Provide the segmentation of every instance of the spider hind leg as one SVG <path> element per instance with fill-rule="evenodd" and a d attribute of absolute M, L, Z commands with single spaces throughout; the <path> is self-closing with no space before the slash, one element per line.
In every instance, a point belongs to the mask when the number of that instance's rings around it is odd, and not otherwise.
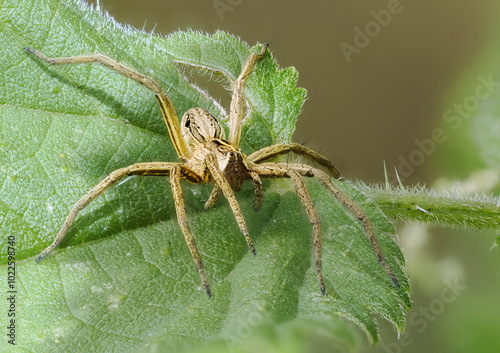
<path fill-rule="evenodd" d="M 370 241 L 378 261 L 393 283 L 396 287 L 400 286 L 399 282 L 387 263 L 386 262 L 376 237 L 375 232 L 371 223 L 362 209 L 346 194 L 336 185 L 331 181 L 327 174 L 315 168 L 311 168 L 311 172 L 316 179 L 340 202 L 362 223 L 366 234 Z"/>
<path fill-rule="evenodd" d="M 331 181 L 329 176 L 324 172 L 318 169 L 302 164 L 270 163 L 264 163 L 260 164 L 251 164 L 251 171 L 257 173 L 262 177 L 272 177 L 277 178 L 288 177 L 292 179 L 302 202 L 313 226 L 313 240 L 314 256 L 319 285 L 323 295 L 325 293 L 323 276 L 321 270 L 321 241 L 320 226 L 317 212 L 306 188 L 302 177 L 314 177 L 345 207 L 361 222 L 366 234 L 369 239 L 378 261 L 393 283 L 396 287 L 400 286 L 399 282 L 385 260 L 375 234 L 373 227 L 364 212 L 353 200 Z"/>
<path fill-rule="evenodd" d="M 170 179 L 175 205 L 178 223 L 181 229 L 189 249 L 189 250 L 197 268 L 206 292 L 209 297 L 211 296 L 211 290 L 206 276 L 204 270 L 201 258 L 196 246 L 193 236 L 189 228 L 188 222 L 181 185 L 182 174 L 181 171 L 182 168 L 178 165 L 174 166 L 170 175 Z"/>
<path fill-rule="evenodd" d="M 320 222 L 318 214 L 314 206 L 314 204 L 310 196 L 303 179 L 298 173 L 291 168 L 288 173 L 295 186 L 299 196 L 308 216 L 313 229 L 313 247 L 314 259 L 318 282 L 322 296 L 325 295 L 325 285 L 321 267 L 322 267 L 321 254 L 321 239 Z"/>

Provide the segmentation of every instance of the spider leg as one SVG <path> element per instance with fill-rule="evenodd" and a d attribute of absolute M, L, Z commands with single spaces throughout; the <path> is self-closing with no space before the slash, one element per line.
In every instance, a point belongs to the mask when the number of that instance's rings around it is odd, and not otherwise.
<path fill-rule="evenodd" d="M 341 179 L 340 174 L 333 164 L 328 158 L 313 150 L 296 143 L 292 143 L 290 144 L 279 144 L 267 147 L 255 152 L 247 157 L 251 162 L 256 163 L 260 163 L 268 161 L 278 156 L 286 154 L 292 152 L 302 156 L 311 160 L 319 164 L 327 169 L 332 173 L 333 177 L 337 179 Z"/>
<path fill-rule="evenodd" d="M 180 124 L 172 104 L 170 100 L 162 89 L 153 79 L 134 70 L 102 54 L 97 54 L 66 57 L 49 58 L 39 51 L 27 46 L 26 51 L 43 61 L 51 65 L 63 65 L 72 64 L 91 63 L 95 62 L 107 67 L 124 76 L 133 80 L 138 83 L 155 92 L 163 117 L 168 129 L 170 136 L 178 155 L 183 159 L 189 157 L 190 154 L 181 132 Z"/>
<path fill-rule="evenodd" d="M 244 91 L 246 82 L 256 62 L 263 57 L 267 49 L 268 45 L 267 43 L 263 44 L 260 52 L 256 54 L 252 52 L 248 57 L 234 85 L 230 108 L 230 116 L 229 120 L 230 128 L 228 142 L 234 147 L 238 147 L 241 136 L 241 124 L 243 117 L 243 113 Z"/>
<path fill-rule="evenodd" d="M 252 163 L 251 167 L 252 173 L 265 177 L 287 177 L 291 178 L 296 188 L 298 194 L 305 209 L 313 228 L 313 247 L 314 259 L 318 282 L 322 296 L 325 294 L 325 284 L 321 268 L 322 264 L 321 255 L 321 234 L 319 217 L 313 203 L 300 172 L 286 164 L 270 163 L 256 165 Z"/>
<path fill-rule="evenodd" d="M 167 163 L 157 162 L 155 163 L 141 163 L 118 169 L 114 171 L 84 196 L 73 206 L 52 244 L 50 245 L 40 253 L 36 259 L 37 263 L 41 261 L 61 243 L 70 227 L 76 218 L 79 212 L 95 199 L 123 177 L 127 175 L 169 175 L 170 171 L 175 163 Z"/>
<path fill-rule="evenodd" d="M 373 227 L 371 223 L 362 209 L 346 194 L 336 185 L 332 182 L 327 174 L 318 169 L 311 168 L 311 172 L 324 187 L 334 196 L 361 222 L 370 241 L 373 249 L 377 257 L 378 261 L 382 266 L 387 274 L 391 279 L 395 286 L 399 288 L 399 283 L 396 277 L 386 262 L 377 240 Z"/>
<path fill-rule="evenodd" d="M 396 277 L 386 262 L 379 245 L 371 223 L 362 209 L 346 194 L 336 185 L 332 182 L 329 176 L 324 172 L 318 169 L 302 164 L 268 163 L 252 164 L 250 169 L 257 173 L 262 177 L 291 177 L 290 170 L 294 171 L 302 176 L 311 177 L 316 177 L 319 182 L 342 204 L 362 223 L 366 234 L 369 239 L 379 262 L 396 287 L 399 287 L 399 283 Z"/>
<path fill-rule="evenodd" d="M 240 208 L 233 191 L 228 181 L 224 176 L 222 172 L 218 167 L 218 163 L 217 158 L 213 153 L 209 153 L 205 159 L 205 165 L 209 170 L 216 183 L 221 190 L 225 197 L 228 201 L 240 229 L 244 236 L 249 248 L 254 255 L 256 254 L 255 248 L 253 244 L 252 240 L 249 234 L 247 226 Z"/>
<path fill-rule="evenodd" d="M 255 188 L 255 202 L 254 206 L 255 212 L 259 210 L 262 204 L 263 194 L 262 185 L 262 181 L 257 173 L 250 172 L 250 178 L 253 180 Z M 217 183 L 212 190 L 211 194 L 209 198 L 206 202 L 204 208 L 208 209 L 212 207 L 220 194 L 221 190 Z"/>
<path fill-rule="evenodd" d="M 181 176 L 182 167 L 178 164 L 173 166 L 170 176 L 170 180 L 174 198 L 178 223 L 181 228 L 183 234 L 202 281 L 204 287 L 208 296 L 211 297 L 211 292 L 208 281 L 204 272 L 203 265 L 192 234 L 189 228 L 182 191 L 181 184 L 182 174 Z"/>
<path fill-rule="evenodd" d="M 259 210 L 262 204 L 263 196 L 262 182 L 258 173 L 257 173 L 250 171 L 249 174 L 251 179 L 253 180 L 255 189 L 255 201 L 254 208 L 256 211 Z"/>
<path fill-rule="evenodd" d="M 294 183 L 302 203 L 308 215 L 310 221 L 313 227 L 313 250 L 317 277 L 321 293 L 323 296 L 325 293 L 325 285 L 321 268 L 322 264 L 321 259 L 321 239 L 320 222 L 319 217 L 303 180 L 299 173 L 292 169 L 288 169 L 288 174 Z"/>
<path fill-rule="evenodd" d="M 209 198 L 206 202 L 204 206 L 205 209 L 207 210 L 212 207 L 215 203 L 221 191 L 220 187 L 216 184 L 212 190 L 211 194 Z"/>
<path fill-rule="evenodd" d="M 262 204 L 263 194 L 262 185 L 262 181 L 257 173 L 250 172 L 250 178 L 253 180 L 255 188 L 255 201 L 254 208 L 257 212 L 259 210 Z M 209 198 L 205 204 L 205 209 L 208 209 L 212 207 L 220 194 L 221 190 L 219 186 L 216 184 L 213 189 Z"/>

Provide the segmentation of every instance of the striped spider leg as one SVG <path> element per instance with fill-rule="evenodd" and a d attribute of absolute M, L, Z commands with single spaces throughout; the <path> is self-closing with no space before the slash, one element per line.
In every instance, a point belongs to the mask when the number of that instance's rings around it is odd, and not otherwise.
<path fill-rule="evenodd" d="M 160 86 L 152 79 L 125 66 L 106 56 L 99 54 L 81 56 L 49 58 L 33 48 L 25 48 L 28 52 L 48 64 L 55 65 L 90 63 L 95 62 L 105 66 L 143 85 L 155 93 L 158 102 L 171 139 L 180 160 L 179 162 L 160 162 L 140 163 L 116 170 L 85 195 L 74 205 L 53 242 L 37 258 L 38 263 L 60 244 L 79 212 L 91 202 L 124 176 L 134 175 L 151 176 L 169 176 L 173 193 L 178 222 L 196 266 L 207 294 L 211 296 L 210 286 L 203 268 L 203 264 L 188 224 L 181 184 L 182 179 L 192 183 L 205 183 L 214 182 L 215 186 L 205 205 L 206 209 L 212 206 L 221 192 L 227 199 L 240 229 L 252 254 L 256 252 L 244 218 L 233 191 L 239 191 L 245 179 L 254 182 L 256 199 L 255 208 L 259 208 L 262 202 L 263 194 L 261 178 L 290 178 L 296 187 L 301 201 L 305 208 L 313 228 L 313 243 L 315 264 L 320 291 L 325 295 L 325 286 L 321 268 L 321 238 L 319 217 L 303 181 L 303 177 L 315 177 L 336 198 L 361 221 L 378 260 L 395 285 L 399 285 L 395 276 L 385 261 L 370 222 L 359 206 L 331 181 L 329 176 L 321 170 L 302 164 L 289 164 L 268 162 L 279 156 L 292 152 L 315 162 L 329 171 L 333 177 L 339 179 L 340 175 L 335 167 L 327 158 L 316 152 L 299 144 L 279 144 L 267 147 L 255 152 L 247 157 L 239 148 L 245 98 L 244 94 L 245 84 L 257 61 L 265 55 L 267 44 L 263 44 L 259 53 L 251 53 L 244 64 L 241 72 L 234 84 L 229 116 L 229 138 L 225 138 L 224 130 L 214 116 L 202 108 L 193 108 L 188 110 L 179 122 L 172 103 Z"/>

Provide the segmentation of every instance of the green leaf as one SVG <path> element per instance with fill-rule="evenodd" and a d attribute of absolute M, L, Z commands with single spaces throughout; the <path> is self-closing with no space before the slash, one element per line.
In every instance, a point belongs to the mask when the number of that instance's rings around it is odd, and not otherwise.
<path fill-rule="evenodd" d="M 234 80 L 251 49 L 237 38 L 220 31 L 211 36 L 195 32 L 175 33 L 165 38 L 118 25 L 106 16 L 77 1 L 36 0 L 16 1 L 0 1 L 0 49 L 3 59 L 0 63 L 0 209 L 2 250 L 0 260 L 5 273 L 8 269 L 8 236 L 16 236 L 16 345 L 30 351 L 133 351 L 154 347 L 168 351 L 198 349 L 204 344 L 242 350 L 248 340 L 286 350 L 286 339 L 293 334 L 304 345 L 313 330 L 342 351 L 356 351 L 360 346 L 348 324 L 339 317 L 359 325 L 373 344 L 379 339 L 373 313 L 377 313 L 402 330 L 405 324 L 404 309 L 410 307 L 408 280 L 403 272 L 404 256 L 391 238 L 394 228 L 376 206 L 346 182 L 338 184 L 369 214 L 387 261 L 402 285 L 396 289 L 378 262 L 359 222 L 313 179 L 306 182 L 322 220 L 323 248 L 323 269 L 329 295 L 320 296 L 312 260 L 311 226 L 288 180 L 268 181 L 262 210 L 253 212 L 253 185 L 247 185 L 237 194 L 257 250 L 257 257 L 250 254 L 225 200 L 219 200 L 214 208 L 205 212 L 202 207 L 210 192 L 211 185 L 183 185 L 190 222 L 214 295 L 210 299 L 206 296 L 176 220 L 168 178 L 130 177 L 109 190 L 81 212 L 60 247 L 37 266 L 34 257 L 51 242 L 73 204 L 111 171 L 138 162 L 177 160 L 153 94 L 143 87 L 97 64 L 50 67 L 32 57 L 22 49 L 30 45 L 51 57 L 103 53 L 155 79 L 169 93 L 179 116 L 190 107 L 204 107 L 227 125 L 224 110 L 186 80 L 177 67 L 189 64 Z M 247 153 L 275 143 L 290 141 L 297 116 L 305 97 L 305 90 L 295 87 L 298 75 L 294 68 L 280 69 L 268 53 L 250 76 L 246 92 L 253 112 L 243 125 L 242 149 Z M 8 303 L 3 299 L 0 309 L 6 314 Z"/>

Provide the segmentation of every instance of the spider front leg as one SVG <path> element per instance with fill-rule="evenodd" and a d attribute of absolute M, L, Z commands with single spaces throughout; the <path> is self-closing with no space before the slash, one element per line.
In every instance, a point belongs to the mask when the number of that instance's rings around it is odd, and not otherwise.
<path fill-rule="evenodd" d="M 254 210 L 257 211 L 259 210 L 262 204 L 263 196 L 262 182 L 258 174 L 251 171 L 249 174 L 254 183 L 255 197 Z M 212 207 L 220 194 L 221 190 L 217 183 L 212 190 L 211 194 L 209 198 L 206 202 L 204 208 L 208 209 Z"/>
<path fill-rule="evenodd" d="M 289 177 L 294 184 L 300 199 L 306 211 L 313 229 L 313 246 L 314 260 L 317 276 L 317 278 L 321 293 L 323 296 L 325 293 L 325 285 L 322 270 L 321 250 L 322 246 L 321 239 L 320 220 L 318 215 L 300 172 L 290 167 L 286 164 L 270 163 L 265 164 L 251 164 L 251 168 L 252 172 L 264 177 Z"/>
<path fill-rule="evenodd" d="M 154 162 L 152 163 L 142 163 L 136 164 L 123 168 L 114 171 L 109 175 L 89 192 L 80 199 L 72 208 L 52 244 L 42 251 L 36 259 L 37 263 L 41 261 L 61 243 L 70 227 L 71 227 L 79 212 L 115 183 L 125 176 L 128 175 L 169 175 L 170 171 L 175 163 L 170 163 Z"/>
<path fill-rule="evenodd" d="M 319 164 L 329 170 L 335 179 L 341 179 L 340 173 L 338 171 L 331 161 L 326 157 L 315 151 L 297 143 L 291 143 L 289 144 L 280 144 L 269 146 L 255 152 L 248 157 L 248 160 L 254 163 L 260 163 L 268 161 L 278 156 L 290 153 L 291 152 L 302 156 Z"/>
<path fill-rule="evenodd" d="M 210 288 L 205 274 L 200 256 L 189 228 L 180 184 L 181 178 L 182 164 L 165 162 L 153 162 L 149 163 L 140 163 L 116 170 L 111 173 L 100 183 L 84 196 L 74 205 L 53 242 L 53 243 L 40 253 L 36 260 L 37 263 L 41 261 L 61 243 L 77 216 L 79 212 L 115 183 L 125 176 L 135 175 L 150 176 L 170 176 L 172 189 L 174 198 L 178 222 L 198 271 L 205 289 L 209 297 L 211 296 Z"/>
<path fill-rule="evenodd" d="M 67 65 L 72 64 L 97 63 L 109 68 L 122 75 L 133 80 L 149 89 L 155 93 L 166 125 L 173 144 L 176 150 L 178 155 L 181 159 L 185 159 L 189 157 L 190 153 L 181 132 L 181 128 L 172 103 L 161 87 L 151 78 L 136 71 L 102 54 L 85 55 L 68 57 L 62 57 L 50 58 L 39 51 L 29 47 L 24 49 L 32 55 L 45 62 L 51 65 Z"/>
<path fill-rule="evenodd" d="M 218 166 L 218 161 L 216 156 L 212 153 L 211 153 L 206 156 L 205 160 L 205 164 L 216 183 L 218 188 L 220 189 L 225 197 L 228 201 L 240 229 L 244 236 L 248 246 L 254 255 L 257 254 L 251 238 L 249 234 L 247 226 L 242 213 L 231 186 Z"/>
<path fill-rule="evenodd" d="M 238 147 L 241 137 L 241 129 L 243 114 L 244 91 L 246 82 L 256 63 L 259 60 L 263 57 L 268 47 L 268 43 L 264 43 L 259 53 L 251 53 L 248 57 L 239 76 L 234 84 L 230 108 L 230 119 L 229 123 L 230 125 L 228 141 L 234 147 Z"/>
<path fill-rule="evenodd" d="M 182 174 L 182 166 L 176 163 L 172 169 L 170 176 L 170 180 L 174 198 L 178 223 L 181 229 L 187 244 L 192 257 L 198 270 L 200 276 L 204 287 L 208 296 L 211 297 L 211 292 L 209 284 L 205 274 L 201 258 L 198 251 L 192 234 L 189 228 L 181 186 Z"/>

